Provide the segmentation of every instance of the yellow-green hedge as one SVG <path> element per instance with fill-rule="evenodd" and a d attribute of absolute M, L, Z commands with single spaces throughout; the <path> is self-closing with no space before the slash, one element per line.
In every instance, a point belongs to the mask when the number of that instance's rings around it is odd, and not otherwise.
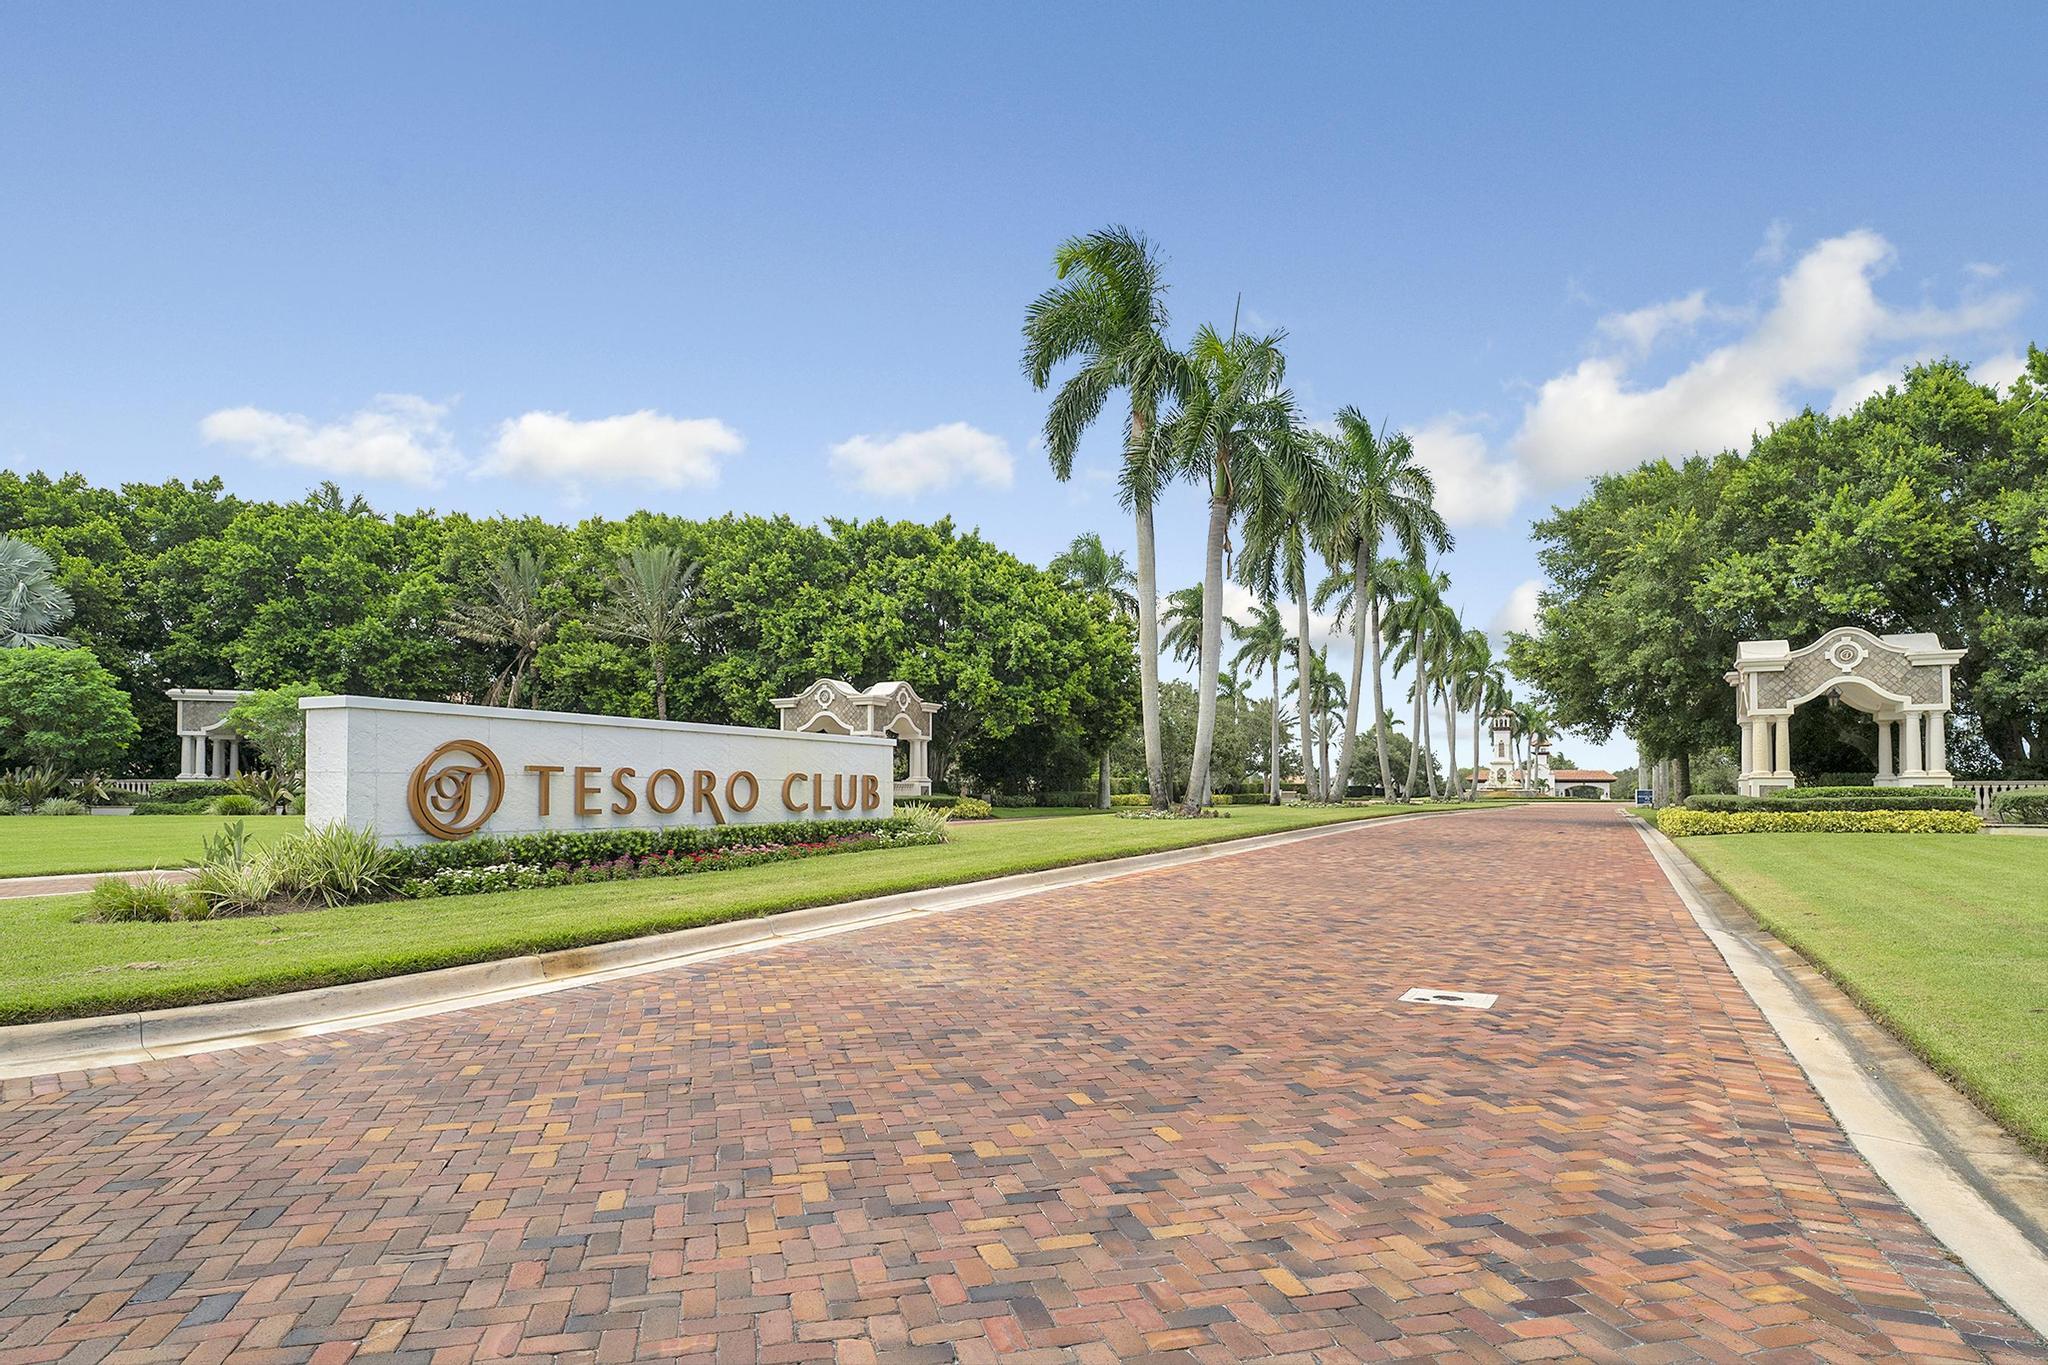
<path fill-rule="evenodd" d="M 1963 834 L 1978 832 L 1982 823 L 1974 812 L 1935 810 L 1883 811 L 1855 810 L 1831 811 L 1752 811 L 1730 812 L 1694 810 L 1674 807 L 1657 811 L 1655 824 L 1666 834 L 1674 837 L 1752 833 L 1930 833 Z"/>
<path fill-rule="evenodd" d="M 1147 794 L 1141 793 L 1120 793 L 1112 795 L 1111 800 L 1112 807 L 1119 808 L 1142 807 L 1151 805 L 1151 797 Z"/>

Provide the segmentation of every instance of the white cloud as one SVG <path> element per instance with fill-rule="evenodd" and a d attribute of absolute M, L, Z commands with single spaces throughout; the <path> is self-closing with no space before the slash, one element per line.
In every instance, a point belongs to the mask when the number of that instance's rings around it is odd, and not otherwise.
<path fill-rule="evenodd" d="M 1631 466 L 1645 459 L 1744 446 L 1751 436 L 1796 411 L 1802 397 L 1823 392 L 1840 396 L 1871 380 L 1871 352 L 1885 342 L 1895 346 L 1990 333 L 2011 324 L 2024 300 L 2013 291 L 1970 298 L 1951 308 L 1893 309 L 1877 297 L 1873 282 L 1891 266 L 1895 252 L 1877 233 L 1862 229 L 1817 243 L 1778 280 L 1775 300 L 1748 331 L 1660 383 L 1640 384 L 1634 373 L 1642 358 L 1640 346 L 1613 354 L 1596 354 L 1541 385 L 1509 447 L 1536 484 L 1553 484 Z M 1703 317 L 1710 308 L 1703 295 L 1621 315 L 1605 331 L 1630 345 L 1684 321 L 1696 297 Z"/>
<path fill-rule="evenodd" d="M 884 436 L 856 435 L 829 448 L 832 468 L 843 478 L 866 492 L 891 497 L 911 497 L 920 493 L 949 488 L 964 480 L 1004 489 L 1012 483 L 1014 461 L 1005 440 L 964 422 L 953 422 L 920 431 Z"/>
<path fill-rule="evenodd" d="M 345 420 L 317 426 L 306 417 L 247 406 L 218 410 L 200 422 L 200 432 L 208 443 L 238 447 L 253 460 L 293 464 L 335 475 L 367 479 L 388 479 L 416 485 L 433 485 L 460 462 L 442 422 L 449 408 L 414 395 L 379 394 L 370 405 Z"/>
<path fill-rule="evenodd" d="M 1491 459 L 1484 436 L 1472 429 L 1472 420 L 1456 413 L 1431 420 L 1410 433 L 1418 461 L 1429 470 L 1437 484 L 1436 508 L 1452 526 L 1501 525 L 1508 520 L 1527 488 L 1522 473 L 1512 461 Z"/>
<path fill-rule="evenodd" d="M 501 424 L 493 450 L 477 472 L 577 484 L 583 482 L 642 482 L 666 489 L 712 486 L 720 479 L 720 460 L 744 450 L 744 437 L 721 420 L 710 418 L 678 419 L 648 408 L 628 414 L 580 421 L 561 413 L 531 411 Z"/>
<path fill-rule="evenodd" d="M 2013 383 L 2026 371 L 2027 357 L 2022 350 L 2008 350 L 1972 365 L 1971 376 L 1976 382 L 1995 385 L 2000 391 L 2009 391 Z"/>
<path fill-rule="evenodd" d="M 1659 338 L 1668 333 L 1690 330 L 1709 315 L 1704 289 L 1700 289 L 1682 297 L 1627 312 L 1609 314 L 1601 318 L 1596 325 L 1602 333 L 1622 343 L 1628 351 L 1638 355 L 1647 354 Z"/>
<path fill-rule="evenodd" d="M 1509 632 L 1529 634 L 1535 632 L 1538 623 L 1539 595 L 1544 585 L 1541 579 L 1529 579 L 1518 585 L 1495 614 L 1490 624 L 1490 632 L 1497 644 L 1504 645 Z"/>

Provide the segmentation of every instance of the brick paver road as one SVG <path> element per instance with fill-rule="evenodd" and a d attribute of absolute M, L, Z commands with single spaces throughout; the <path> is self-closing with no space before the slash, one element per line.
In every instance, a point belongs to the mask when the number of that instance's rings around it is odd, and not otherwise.
<path fill-rule="evenodd" d="M 1613 810 L 1533 808 L 1389 826 L 375 1031 L 0 1088 L 0 1359 L 27 1360 L 458 1360 L 501 1357 L 911 1360 L 1184 1358 L 1690 1359 L 2039 1358 L 2043 1349 L 1900 1207 L 1864 1165 Z M 1499 993 L 1491 1012 L 1397 1002 L 1416 985 Z"/>

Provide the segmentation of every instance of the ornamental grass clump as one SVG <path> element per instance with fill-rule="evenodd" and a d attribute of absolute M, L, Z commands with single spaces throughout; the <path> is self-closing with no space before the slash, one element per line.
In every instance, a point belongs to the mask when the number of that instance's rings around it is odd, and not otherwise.
<path fill-rule="evenodd" d="M 2048 788 L 2007 791 L 1993 798 L 1993 813 L 2000 823 L 2010 825 L 2048 825 Z"/>
<path fill-rule="evenodd" d="M 91 911 L 87 918 L 103 922 L 163 922 L 204 916 L 207 908 L 184 887 L 159 871 L 139 877 L 104 876 L 96 881 L 88 899 Z"/>

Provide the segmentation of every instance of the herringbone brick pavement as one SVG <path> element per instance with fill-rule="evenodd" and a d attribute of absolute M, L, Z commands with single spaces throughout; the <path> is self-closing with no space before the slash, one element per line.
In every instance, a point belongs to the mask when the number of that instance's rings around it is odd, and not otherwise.
<path fill-rule="evenodd" d="M 1871 1174 L 1613 810 L 1532 808 L 1393 825 L 374 1031 L 0 1087 L 0 1360 L 29 1361 L 879 1360 L 1109 1359 L 1794 1360 L 2041 1358 L 2044 1348 L 1957 1266 Z M 1498 992 L 1493 1011 L 1397 1003 L 1415 985 Z"/>

